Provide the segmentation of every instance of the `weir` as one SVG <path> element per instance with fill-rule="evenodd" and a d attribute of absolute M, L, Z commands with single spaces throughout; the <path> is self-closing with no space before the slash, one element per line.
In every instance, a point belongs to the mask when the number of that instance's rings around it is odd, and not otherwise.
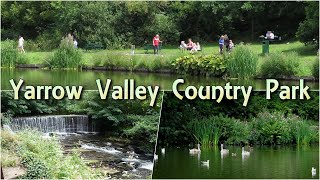
<path fill-rule="evenodd" d="M 43 116 L 23 117 L 13 118 L 11 122 L 10 127 L 14 132 L 23 130 L 24 129 L 35 129 L 45 133 L 54 132 L 63 132 L 68 133 L 85 132 L 94 131 L 94 126 L 89 121 L 89 119 L 87 115 L 52 115 L 48 116 Z"/>

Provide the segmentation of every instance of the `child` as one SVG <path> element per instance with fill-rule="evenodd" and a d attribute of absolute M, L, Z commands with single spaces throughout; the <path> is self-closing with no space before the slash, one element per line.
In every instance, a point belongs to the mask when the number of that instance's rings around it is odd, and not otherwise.
<path fill-rule="evenodd" d="M 224 38 L 224 36 L 222 35 L 219 40 L 220 54 L 223 54 Z"/>

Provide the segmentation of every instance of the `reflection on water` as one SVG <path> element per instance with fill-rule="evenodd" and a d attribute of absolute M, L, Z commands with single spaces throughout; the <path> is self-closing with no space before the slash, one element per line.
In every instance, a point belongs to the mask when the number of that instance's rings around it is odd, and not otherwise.
<path fill-rule="evenodd" d="M 133 73 L 127 72 L 105 71 L 87 71 L 65 70 L 54 70 L 32 69 L 15 69 L 1 68 L 1 85 L 3 90 L 13 90 L 8 80 L 13 79 L 17 82 L 20 78 L 25 80 L 25 85 L 34 85 L 32 86 L 41 85 L 60 85 L 62 86 L 83 85 L 85 90 L 97 90 L 95 79 L 101 79 L 104 83 L 107 79 L 111 79 L 113 85 L 123 85 L 125 79 L 134 79 L 137 87 L 139 85 L 150 85 L 154 86 L 156 85 L 160 86 L 161 90 L 172 90 L 172 84 L 176 79 L 181 78 L 185 79 L 185 84 L 180 87 L 182 91 L 186 86 L 191 85 L 195 86 L 218 85 L 224 86 L 228 82 L 230 81 L 231 85 L 236 85 L 253 86 L 254 90 L 265 90 L 265 80 L 240 80 L 236 79 L 226 80 L 219 78 L 196 76 L 185 76 L 173 74 L 147 73 Z M 318 90 L 319 82 L 307 82 L 306 84 L 312 89 Z M 287 85 L 299 85 L 299 81 L 280 81 L 280 84 Z"/>
<path fill-rule="evenodd" d="M 269 178 L 319 178 L 317 173 L 314 177 L 311 172 L 312 166 L 319 170 L 319 150 L 318 146 L 298 147 L 255 147 L 251 150 L 245 149 L 251 153 L 243 156 L 241 147 L 233 147 L 227 147 L 230 151 L 230 153 L 226 155 L 221 155 L 219 148 L 211 149 L 202 149 L 201 154 L 190 154 L 186 148 L 167 148 L 165 154 L 159 154 L 159 159 L 155 162 L 153 174 L 153 178 Z M 208 164 L 204 163 L 208 161 L 210 162 Z"/>

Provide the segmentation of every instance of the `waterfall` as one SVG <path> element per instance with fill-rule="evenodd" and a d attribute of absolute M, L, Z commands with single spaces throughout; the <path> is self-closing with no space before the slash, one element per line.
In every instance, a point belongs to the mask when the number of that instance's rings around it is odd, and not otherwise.
<path fill-rule="evenodd" d="M 89 121 L 88 116 L 84 115 L 54 115 L 50 116 L 43 116 L 23 117 L 13 118 L 10 124 L 10 127 L 14 132 L 19 131 L 25 129 L 36 129 L 40 131 L 45 133 L 54 132 L 58 132 L 73 133 L 83 131 L 87 132 L 90 131 L 94 131 L 93 127 L 92 125 L 89 129 Z"/>

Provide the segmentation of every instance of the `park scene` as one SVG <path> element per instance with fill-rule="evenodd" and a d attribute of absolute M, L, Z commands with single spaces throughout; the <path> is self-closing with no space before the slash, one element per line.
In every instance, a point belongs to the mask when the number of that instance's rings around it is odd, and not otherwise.
<path fill-rule="evenodd" d="M 88 89 L 92 89 L 96 78 L 105 79 L 109 76 L 120 81 L 134 77 L 139 85 L 152 84 L 160 85 L 166 90 L 170 90 L 171 84 L 175 79 L 183 77 L 188 84 L 199 85 L 221 85 L 228 81 L 234 84 L 251 84 L 257 89 L 265 89 L 264 78 L 276 78 L 288 84 L 297 84 L 297 79 L 305 79 L 311 88 L 318 89 L 319 65 L 319 33 L 319 4 L 315 2 L 193 2 L 186 1 L 178 2 L 159 1 L 153 2 L 52 2 L 2 2 L 1 11 L 1 65 L 2 85 L 3 89 L 10 89 L 9 79 L 25 78 L 33 85 L 44 84 L 59 85 L 70 84 L 83 85 Z"/>
<path fill-rule="evenodd" d="M 152 174 L 154 151 L 157 134 L 162 93 L 158 98 L 154 107 L 149 107 L 149 100 L 142 101 L 136 100 L 117 101 L 113 100 L 101 100 L 98 93 L 91 91 L 85 93 L 81 100 L 77 101 L 67 100 L 37 100 L 13 99 L 13 92 L 7 91 L 2 91 L 1 96 L 1 159 L 1 175 L 6 179 L 150 179 Z"/>
<path fill-rule="evenodd" d="M 252 95 L 247 107 L 242 106 L 243 97 L 237 100 L 223 99 L 220 103 L 210 100 L 203 100 L 199 98 L 195 100 L 178 100 L 173 93 L 168 91 L 164 94 L 159 128 L 153 174 L 152 179 L 190 179 L 194 178 L 201 179 L 282 179 L 319 179 L 319 125 L 319 98 L 317 90 L 312 92 L 310 100 L 296 100 L 284 101 L 278 98 L 278 94 L 274 94 L 270 100 L 265 99 L 265 91 L 257 91 Z"/>

